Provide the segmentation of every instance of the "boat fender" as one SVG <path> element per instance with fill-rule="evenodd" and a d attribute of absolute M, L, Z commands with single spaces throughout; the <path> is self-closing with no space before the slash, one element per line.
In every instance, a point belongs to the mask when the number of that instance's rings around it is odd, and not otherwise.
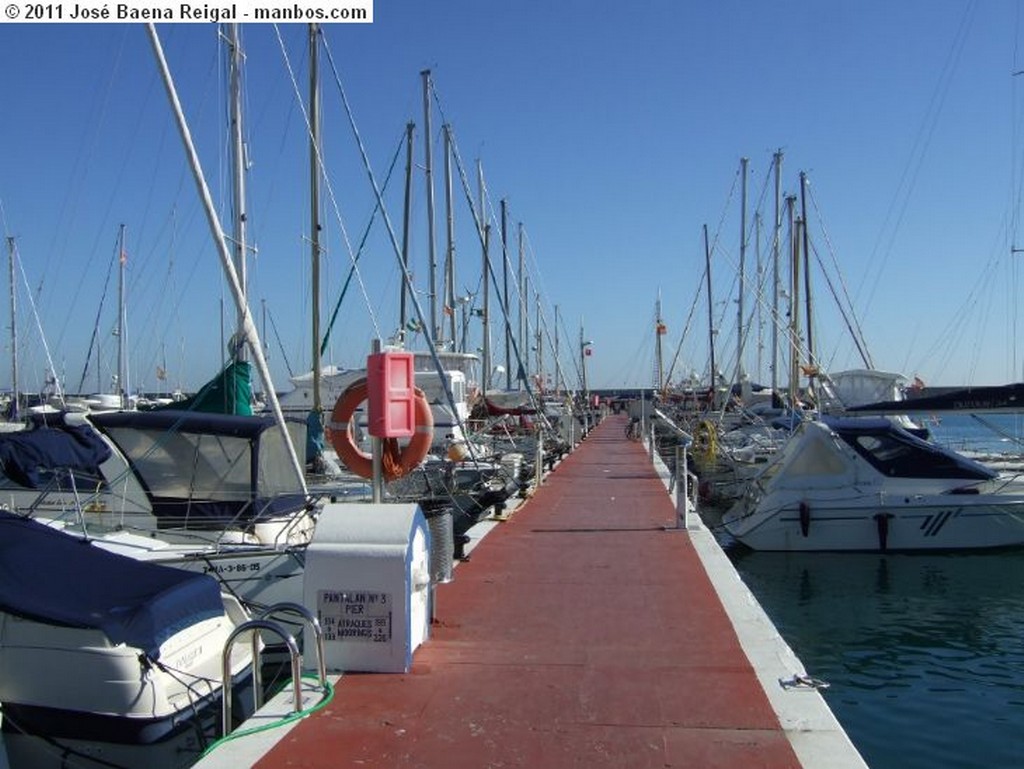
<path fill-rule="evenodd" d="M 885 552 L 887 548 L 889 529 L 889 520 L 895 516 L 890 513 L 878 513 L 873 516 L 875 520 L 878 534 L 879 548 L 881 552 Z"/>
<path fill-rule="evenodd" d="M 805 538 L 809 536 L 810 518 L 810 505 L 805 501 L 801 501 L 799 505 L 799 518 L 802 536 Z"/>
<path fill-rule="evenodd" d="M 710 502 L 714 494 L 714 488 L 712 482 L 705 479 L 698 484 L 698 497 L 700 501 L 706 502 Z"/>
<path fill-rule="evenodd" d="M 330 441 L 342 462 L 353 472 L 364 478 L 372 478 L 372 455 L 363 451 L 355 444 L 353 416 L 358 406 L 368 398 L 367 378 L 361 378 L 350 385 L 337 400 L 332 411 L 329 432 Z M 433 442 L 433 414 L 424 392 L 418 388 L 414 388 L 414 413 L 416 428 L 413 436 L 404 448 L 400 448 L 396 439 L 384 439 L 382 468 L 384 480 L 389 482 L 405 476 L 419 465 L 427 455 Z"/>

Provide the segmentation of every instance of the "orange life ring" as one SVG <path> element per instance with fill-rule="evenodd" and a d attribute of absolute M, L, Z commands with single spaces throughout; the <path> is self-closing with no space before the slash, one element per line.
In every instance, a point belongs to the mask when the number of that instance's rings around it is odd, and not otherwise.
<path fill-rule="evenodd" d="M 353 472 L 364 478 L 372 478 L 372 455 L 361 450 L 355 443 L 353 415 L 360 404 L 367 400 L 368 394 L 367 380 L 363 378 L 351 384 L 337 400 L 332 411 L 329 433 L 331 444 L 344 464 Z M 421 389 L 414 388 L 415 433 L 406 446 L 400 448 L 397 439 L 385 439 L 383 449 L 383 476 L 386 481 L 393 481 L 406 475 L 420 464 L 429 452 L 433 441 L 433 416 L 428 400 Z"/>

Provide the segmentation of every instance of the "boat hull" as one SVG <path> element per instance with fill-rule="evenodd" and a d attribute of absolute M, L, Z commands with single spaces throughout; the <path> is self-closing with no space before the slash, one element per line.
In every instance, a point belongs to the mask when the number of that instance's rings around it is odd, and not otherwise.
<path fill-rule="evenodd" d="M 897 498 L 880 505 L 869 499 L 858 502 L 807 499 L 778 508 L 770 514 L 756 511 L 773 509 L 769 499 L 751 513 L 741 503 L 723 518 L 723 526 L 732 537 L 752 549 L 772 551 L 949 551 L 995 549 L 1024 546 L 1024 499 L 997 500 L 971 495 L 943 495 L 932 499 Z"/>

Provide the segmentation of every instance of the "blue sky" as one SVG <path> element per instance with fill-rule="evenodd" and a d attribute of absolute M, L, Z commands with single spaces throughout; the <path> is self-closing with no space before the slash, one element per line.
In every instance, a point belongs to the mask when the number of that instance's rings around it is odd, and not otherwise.
<path fill-rule="evenodd" d="M 746 280 L 752 286 L 758 255 L 768 267 L 773 217 L 772 153 L 783 151 L 782 190 L 797 195 L 800 171 L 808 174 L 807 217 L 815 262 L 812 280 L 814 345 L 824 368 L 862 367 L 846 326 L 858 325 L 874 367 L 920 377 L 929 384 L 995 384 L 1024 379 L 1018 299 L 1022 162 L 1020 9 L 1014 2 L 637 2 L 378 2 L 373 25 L 325 26 L 324 36 L 340 80 L 323 61 L 324 154 L 327 167 L 323 316 L 330 314 L 364 231 L 369 230 L 357 280 L 342 303 L 326 361 L 359 367 L 375 335 L 391 336 L 398 321 L 397 260 L 380 217 L 372 217 L 375 199 L 339 95 L 343 88 L 378 183 L 399 157 L 384 193 L 389 221 L 401 239 L 405 123 L 417 123 L 410 223 L 413 271 L 427 309 L 427 241 L 421 70 L 431 69 L 436 98 L 432 119 L 438 260 L 445 252 L 442 122 L 449 121 L 476 206 L 478 161 L 483 170 L 496 240 L 501 199 L 507 200 L 509 251 L 517 270 L 519 223 L 523 228 L 533 324 L 538 291 L 550 344 L 557 330 L 564 366 L 572 373 L 581 331 L 593 343 L 586 370 L 591 387 L 651 386 L 655 359 L 655 304 L 661 298 L 665 365 L 675 358 L 674 378 L 706 375 L 709 353 L 703 227 L 713 240 L 712 287 L 719 368 L 735 370 L 738 265 L 741 248 L 740 157 L 748 157 Z M 133 388 L 197 387 L 225 360 L 222 328 L 234 315 L 143 25 L 4 25 L 0 61 L 5 76 L 0 172 L 5 235 L 15 236 L 20 262 L 18 312 L 20 378 L 25 388 L 36 389 L 48 364 L 41 339 L 70 391 L 107 389 L 115 360 L 116 244 L 120 224 L 127 226 L 127 349 Z M 304 26 L 243 26 L 250 235 L 258 251 L 249 261 L 249 295 L 278 389 L 310 365 L 310 308 L 308 150 L 302 111 L 308 69 Z M 158 26 L 213 194 L 228 226 L 229 179 L 223 47 L 212 24 Z M 458 294 L 479 293 L 481 249 L 459 179 L 453 211 Z M 751 324 L 742 365 L 757 380 L 768 381 L 770 330 L 752 292 L 744 301 Z M 86 370 L 85 355 L 95 328 L 100 352 Z M 0 384 L 9 382 L 9 343 L 4 339 Z M 845 317 L 836 310 L 832 293 L 849 298 Z"/>

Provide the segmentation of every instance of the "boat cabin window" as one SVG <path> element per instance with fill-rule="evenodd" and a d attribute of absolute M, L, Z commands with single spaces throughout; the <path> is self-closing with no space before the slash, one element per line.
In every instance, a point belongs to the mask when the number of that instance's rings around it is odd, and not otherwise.
<path fill-rule="evenodd" d="M 788 477 L 807 476 L 831 476 L 844 474 L 847 469 L 842 459 L 829 444 L 829 438 L 820 434 L 813 434 L 796 446 L 796 452 L 786 466 L 786 473 Z"/>
<path fill-rule="evenodd" d="M 244 438 L 199 434 L 162 430 L 147 430 L 114 428 L 109 430 L 109 434 L 127 456 L 151 494 L 162 497 L 232 501 L 243 501 L 251 498 L 252 478 L 250 442 Z"/>
<path fill-rule="evenodd" d="M 995 473 L 981 465 L 936 446 L 898 432 L 844 434 L 840 436 L 882 474 L 891 477 L 926 478 L 956 478 L 984 480 L 994 477 Z"/>

